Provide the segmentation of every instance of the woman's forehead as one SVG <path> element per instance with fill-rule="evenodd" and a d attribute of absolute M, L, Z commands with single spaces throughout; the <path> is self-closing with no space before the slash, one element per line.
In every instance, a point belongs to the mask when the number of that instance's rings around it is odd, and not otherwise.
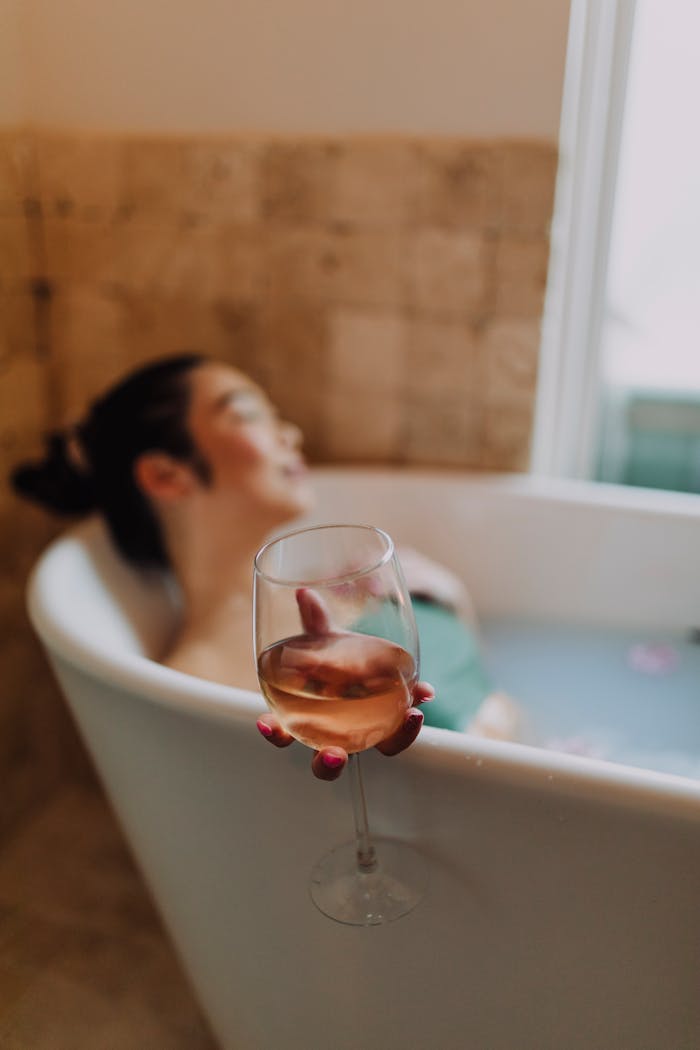
<path fill-rule="evenodd" d="M 192 407 L 212 407 L 219 403 L 221 398 L 237 392 L 255 394 L 264 398 L 263 393 L 250 377 L 232 366 L 216 363 L 208 363 L 194 371 L 192 386 Z"/>

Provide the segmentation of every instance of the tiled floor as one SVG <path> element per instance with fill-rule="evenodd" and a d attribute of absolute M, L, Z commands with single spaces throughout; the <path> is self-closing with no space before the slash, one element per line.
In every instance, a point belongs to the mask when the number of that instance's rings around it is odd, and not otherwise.
<path fill-rule="evenodd" d="M 216 1050 L 216 1045 L 200 1013 L 108 807 L 93 790 L 71 788 L 64 791 L 0 849 L 0 1050 Z"/>

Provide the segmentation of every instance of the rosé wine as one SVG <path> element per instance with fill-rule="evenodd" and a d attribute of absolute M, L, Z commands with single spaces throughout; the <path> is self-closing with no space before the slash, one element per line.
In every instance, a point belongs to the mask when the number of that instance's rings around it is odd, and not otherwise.
<path fill-rule="evenodd" d="M 303 743 L 315 749 L 332 745 L 339 746 L 352 753 L 372 747 L 392 734 L 400 727 L 411 704 L 412 687 L 417 676 L 414 660 L 403 648 L 384 639 L 352 632 L 334 632 L 317 636 L 301 635 L 285 639 L 265 649 L 258 660 L 258 675 L 262 691 L 287 731 Z"/>

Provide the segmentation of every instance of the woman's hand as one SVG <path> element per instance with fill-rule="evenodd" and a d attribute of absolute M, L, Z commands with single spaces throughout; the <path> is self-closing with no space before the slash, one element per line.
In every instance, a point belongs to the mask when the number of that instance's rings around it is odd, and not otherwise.
<path fill-rule="evenodd" d="M 434 698 L 434 690 L 428 683 L 420 682 L 413 687 L 412 696 L 413 706 L 408 709 L 403 725 L 393 734 L 376 746 L 379 751 L 388 756 L 397 754 L 409 747 L 416 739 L 423 723 L 423 715 L 418 706 Z M 332 629 L 326 608 L 314 592 L 306 588 L 297 590 L 297 601 L 304 630 L 311 635 L 326 634 Z M 337 779 L 342 773 L 347 763 L 348 753 L 339 746 L 330 746 L 314 752 L 314 756 L 311 765 L 314 775 L 320 779 L 330 781 Z M 295 739 L 284 730 L 276 716 L 270 712 L 257 721 L 257 726 L 262 735 L 273 745 L 281 748 L 289 746 Z"/>

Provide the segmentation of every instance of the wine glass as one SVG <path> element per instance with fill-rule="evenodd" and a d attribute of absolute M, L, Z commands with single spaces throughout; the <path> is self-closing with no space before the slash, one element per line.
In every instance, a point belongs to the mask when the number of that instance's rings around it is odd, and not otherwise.
<path fill-rule="evenodd" d="M 374 925 L 390 921 L 412 910 L 421 899 L 427 882 L 425 862 L 410 845 L 389 839 L 377 840 L 377 848 L 370 839 L 359 754 L 395 733 L 404 722 L 419 671 L 418 636 L 410 600 L 392 539 L 379 528 L 361 525 L 326 525 L 297 530 L 272 540 L 257 553 L 254 565 L 254 648 L 259 681 L 263 693 L 285 729 L 298 740 L 315 749 L 337 744 L 349 753 L 349 776 L 356 835 L 355 841 L 334 848 L 314 866 L 311 881 L 311 897 L 320 911 L 337 921 L 353 925 Z"/>

